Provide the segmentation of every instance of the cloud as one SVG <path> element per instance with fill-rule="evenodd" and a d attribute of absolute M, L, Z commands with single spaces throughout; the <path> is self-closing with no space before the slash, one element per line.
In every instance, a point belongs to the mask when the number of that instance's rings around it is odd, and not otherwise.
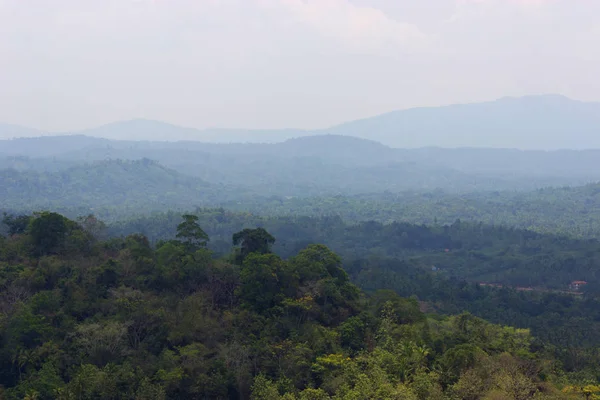
<path fill-rule="evenodd" d="M 291 17 L 326 37 L 334 39 L 353 49 L 372 50 L 391 47 L 395 47 L 399 50 L 417 49 L 425 44 L 427 40 L 427 35 L 421 31 L 416 25 L 392 19 L 381 10 L 376 8 L 355 5 L 346 0 L 273 0 L 270 4 L 277 3 L 281 5 L 289 12 Z"/>

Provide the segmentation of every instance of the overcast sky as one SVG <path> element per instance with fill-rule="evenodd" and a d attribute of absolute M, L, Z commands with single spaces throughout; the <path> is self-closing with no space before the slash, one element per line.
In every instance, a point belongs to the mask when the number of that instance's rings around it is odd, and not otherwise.
<path fill-rule="evenodd" d="M 0 0 L 0 121 L 51 130 L 73 130 L 131 118 L 152 118 L 190 127 L 315 128 L 404 108 L 481 101 L 526 94 L 559 93 L 579 100 L 600 101 L 600 0 Z"/>

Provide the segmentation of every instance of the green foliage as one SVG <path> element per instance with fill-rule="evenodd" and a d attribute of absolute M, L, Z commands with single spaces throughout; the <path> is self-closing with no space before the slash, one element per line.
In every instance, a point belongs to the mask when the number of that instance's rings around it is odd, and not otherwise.
<path fill-rule="evenodd" d="M 234 246 L 241 245 L 241 250 L 240 254 L 242 260 L 243 259 L 252 253 L 266 254 L 271 252 L 271 247 L 275 242 L 275 238 L 263 228 L 258 228 L 254 229 L 245 229 L 232 235 L 232 241 Z"/>
<path fill-rule="evenodd" d="M 260 398 L 288 400 L 360 399 L 527 398 L 586 396 L 588 392 L 564 393 L 557 389 L 563 386 L 579 387 L 583 380 L 565 372 L 553 356 L 554 352 L 532 339 L 528 330 L 495 325 L 469 314 L 429 317 L 420 311 L 421 304 L 414 298 L 403 298 L 388 290 L 370 296 L 359 291 L 345 271 L 340 257 L 324 245 L 309 245 L 287 260 L 265 250 L 264 239 L 258 251 L 248 252 L 240 265 L 231 263 L 231 256 L 215 260 L 207 249 L 175 240 L 152 246 L 145 236 L 138 234 L 108 241 L 95 241 L 91 252 L 73 252 L 67 244 L 75 232 L 83 231 L 72 221 L 41 213 L 39 226 L 0 244 L 0 339 L 0 384 L 3 398 L 74 399 Z M 39 247 L 12 247 L 21 240 L 37 243 L 34 234 L 44 235 L 57 231 L 61 240 L 41 252 Z"/>
<path fill-rule="evenodd" d="M 28 229 L 34 246 L 37 253 L 41 255 L 56 253 L 62 250 L 67 236 L 73 225 L 68 219 L 59 214 L 51 212 L 43 212 L 36 216 L 30 223 Z"/>
<path fill-rule="evenodd" d="M 247 247 L 242 243 L 241 255 L 255 251 L 262 252 L 270 250 L 283 257 L 290 257 L 311 243 L 322 243 L 344 258 L 347 272 L 352 275 L 358 267 L 365 270 L 406 268 L 411 273 L 436 270 L 436 275 L 475 282 L 483 282 L 514 286 L 567 290 L 571 281 L 584 280 L 590 283 L 600 283 L 600 276 L 595 266 L 600 260 L 600 243 L 596 240 L 576 239 L 499 226 L 454 221 L 452 224 L 428 226 L 396 222 L 385 224 L 371 221 L 357 224 L 349 224 L 336 217 L 311 218 L 305 217 L 263 217 L 217 210 L 198 210 L 199 224 L 204 227 L 211 238 L 211 249 L 219 254 L 228 254 L 232 247 L 225 244 L 234 232 L 248 224 L 259 224 L 265 227 L 257 230 L 247 229 L 236 234 L 240 244 L 244 237 L 252 235 Z M 138 228 L 152 241 L 172 239 L 180 216 L 172 213 L 143 218 L 121 223 L 108 229 L 114 235 L 128 235 Z M 279 239 L 271 246 L 261 229 L 271 233 Z M 385 271 L 378 272 L 373 278 L 385 281 Z"/>
<path fill-rule="evenodd" d="M 177 226 L 177 231 L 176 238 L 180 239 L 187 247 L 192 248 L 206 247 L 209 237 L 201 228 L 197 223 L 198 217 L 194 215 L 186 214 L 182 215 L 184 221 Z"/>
<path fill-rule="evenodd" d="M 283 291 L 286 278 L 285 273 L 285 264 L 280 258 L 272 254 L 267 254 L 253 253 L 245 258 L 240 270 L 240 278 L 241 286 L 238 291 L 239 298 L 248 306 L 259 312 L 264 312 L 280 304 L 284 297 Z"/>
<path fill-rule="evenodd" d="M 273 246 L 273 252 L 299 266 L 303 258 L 307 259 L 301 273 L 309 277 L 318 277 L 327 265 L 336 264 L 324 256 L 320 262 L 313 249 L 302 258 L 298 252 L 315 242 L 323 243 L 344 259 L 344 269 L 351 281 L 370 293 L 383 289 L 389 289 L 405 297 L 415 296 L 414 303 L 384 297 L 377 299 L 379 311 L 388 299 L 398 303 L 397 322 L 415 323 L 420 308 L 429 312 L 452 314 L 468 311 L 493 322 L 531 329 L 534 336 L 557 347 L 555 353 L 569 371 L 593 368 L 599 356 L 592 350 L 600 345 L 600 283 L 596 266 L 600 261 L 600 245 L 597 240 L 584 240 L 533 232 L 526 230 L 466 222 L 428 226 L 400 223 L 383 224 L 372 222 L 349 224 L 337 217 L 261 217 L 245 213 L 236 213 L 221 209 L 196 210 L 200 223 L 212 237 L 210 248 L 217 254 L 228 254 L 232 249 L 227 243 L 233 232 L 252 224 L 264 226 L 279 239 Z M 112 234 L 130 233 L 134 229 L 140 229 L 151 238 L 172 238 L 181 215 L 175 213 L 167 213 L 120 223 L 112 226 Z M 298 318 L 313 313 L 315 298 L 312 292 L 293 300 L 284 300 L 284 306 Z M 569 285 L 575 279 L 589 282 L 580 290 L 582 295 L 572 294 Z M 318 284 L 321 289 L 327 286 L 324 280 Z M 503 286 L 483 286 L 482 282 Z"/>

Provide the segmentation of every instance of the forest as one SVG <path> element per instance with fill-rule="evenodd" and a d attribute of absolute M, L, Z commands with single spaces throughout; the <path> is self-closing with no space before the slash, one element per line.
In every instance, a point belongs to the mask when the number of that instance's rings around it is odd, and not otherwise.
<path fill-rule="evenodd" d="M 169 209 L 185 203 L 187 207 L 220 205 L 231 200 L 231 190 L 236 194 L 236 201 L 246 201 L 250 195 L 263 198 L 274 196 L 282 198 L 348 195 L 371 193 L 430 192 L 440 189 L 453 195 L 485 191 L 529 191 L 541 188 L 582 185 L 600 180 L 600 152 L 593 150 L 522 151 L 510 149 L 468 148 L 450 149 L 435 148 L 407 149 L 391 148 L 375 141 L 340 135 L 319 135 L 292 139 L 279 143 L 263 144 L 144 141 L 109 140 L 86 136 L 54 136 L 0 141 L 0 181 L 7 189 L 6 202 L 14 204 L 27 199 L 33 208 L 46 198 L 51 206 L 72 205 L 73 201 L 52 190 L 57 186 L 78 195 L 79 207 L 117 206 L 101 196 L 121 193 L 119 183 L 129 181 L 128 192 L 135 208 L 144 205 L 145 210 L 156 211 L 157 201 Z M 143 182 L 172 194 L 170 198 L 145 198 Z M 112 178 L 118 182 L 114 187 L 106 184 L 96 194 L 85 179 L 88 174 L 105 182 Z M 223 196 L 212 196 L 217 188 L 228 187 Z"/>
<path fill-rule="evenodd" d="M 594 151 L 527 152 L 498 149 L 394 149 L 361 139 L 333 136 L 296 139 L 277 144 L 234 144 L 123 142 L 84 137 L 52 137 L 6 141 L 0 160 L 0 380 L 0 398 L 15 399 L 423 399 L 555 399 L 600 398 L 600 190 L 595 173 L 599 158 Z"/>
<path fill-rule="evenodd" d="M 596 359 L 593 347 L 600 345 L 600 317 L 597 297 L 599 290 L 597 272 L 599 242 L 595 239 L 577 239 L 567 236 L 536 233 L 528 230 L 456 221 L 452 224 L 427 226 L 404 223 L 383 224 L 375 222 L 348 224 L 338 217 L 264 217 L 218 209 L 206 209 L 196 211 L 200 223 L 211 237 L 208 247 L 216 254 L 225 255 L 232 252 L 231 233 L 247 227 L 261 226 L 278 238 L 272 250 L 286 259 L 311 243 L 324 243 L 343 258 L 345 268 L 353 282 L 369 293 L 383 289 L 393 290 L 406 297 L 416 296 L 432 311 L 451 315 L 466 311 L 493 322 L 531 329 L 534 335 L 557 346 L 557 355 L 567 364 L 594 364 Z M 107 224 L 105 235 L 119 237 L 140 231 L 153 243 L 171 238 L 181 216 L 172 212 Z M 584 279 L 588 283 L 576 293 L 570 293 L 570 282 Z"/>
<path fill-rule="evenodd" d="M 84 399 L 103 398 L 162 399 L 169 398 L 330 399 L 522 399 L 531 398 L 550 399 L 591 398 L 599 393 L 597 363 L 590 361 L 596 350 L 582 343 L 560 346 L 550 338 L 539 339 L 527 329 L 490 323 L 468 312 L 459 312 L 460 300 L 482 306 L 487 301 L 517 302 L 522 293 L 463 284 L 449 279 L 428 285 L 433 297 L 401 297 L 394 291 L 381 288 L 365 274 L 374 270 L 343 259 L 324 244 L 308 244 L 281 257 L 275 253 L 278 236 L 259 225 L 230 232 L 231 251 L 218 255 L 207 246 L 213 241 L 199 216 L 181 213 L 169 237 L 152 243 L 140 232 L 109 237 L 104 224 L 92 216 L 72 220 L 53 212 L 40 212 L 29 215 L 5 215 L 5 235 L 0 240 L 0 333 L 2 340 L 0 359 L 1 396 L 8 399 Z M 528 311 L 538 307 L 577 307 L 574 302 L 595 302 L 590 294 L 581 299 L 541 293 Z M 386 269 L 418 287 L 420 279 L 437 279 L 431 275 L 405 277 L 402 270 L 380 261 L 378 268 Z M 457 310 L 432 310 L 436 305 L 434 295 L 453 303 Z M 425 249 L 445 236 L 421 233 Z M 421 248 L 408 237 L 405 244 L 408 249 Z M 572 332 L 558 330 L 553 334 L 569 336 Z M 443 287 L 455 293 L 451 296 L 442 295 Z M 386 274 L 376 274 L 380 282 Z"/>
<path fill-rule="evenodd" d="M 15 213 L 51 209 L 73 218 L 92 213 L 108 223 L 170 211 L 191 212 L 198 208 L 218 208 L 264 216 L 306 216 L 310 217 L 337 216 L 348 222 L 374 221 L 388 223 L 395 221 L 429 225 L 450 224 L 459 219 L 463 221 L 515 227 L 541 232 L 588 238 L 600 236 L 600 186 L 596 183 L 578 184 L 587 182 L 577 171 L 571 171 L 572 176 L 562 182 L 570 186 L 545 187 L 541 182 L 536 190 L 515 185 L 501 186 L 494 177 L 473 179 L 474 185 L 462 186 L 459 176 L 463 171 L 447 172 L 438 176 L 433 170 L 414 171 L 419 165 L 406 164 L 382 167 L 367 165 L 368 174 L 359 173 L 351 167 L 338 164 L 331 166 L 321 159 L 292 158 L 288 163 L 298 163 L 297 170 L 263 158 L 253 163 L 251 158 L 245 163 L 232 154 L 229 173 L 235 180 L 224 177 L 226 169 L 216 166 L 195 177 L 203 168 L 195 164 L 182 168 L 186 173 L 167 167 L 153 159 L 124 160 L 112 159 L 88 163 L 81 163 L 61 157 L 47 160 L 0 156 L 0 210 Z M 176 159 L 214 160 L 215 154 L 191 153 Z M 328 177 L 324 169 L 330 168 L 346 168 L 344 177 L 336 173 Z M 426 182 L 433 179 L 427 186 L 415 186 L 411 182 Z M 524 176 L 531 185 L 537 178 Z M 312 170 L 315 176 L 301 176 Z M 402 183 L 395 186 L 388 178 Z M 261 182 L 256 181 L 256 176 L 261 176 Z"/>
<path fill-rule="evenodd" d="M 517 286 L 529 286 L 553 289 L 565 289 L 572 281 L 585 280 L 592 284 L 599 282 L 596 266 L 600 258 L 600 242 L 596 239 L 579 239 L 564 235 L 543 234 L 529 230 L 456 220 L 451 224 L 426 225 L 395 222 L 384 224 L 373 221 L 348 223 L 338 216 L 318 217 L 303 217 L 283 216 L 268 217 L 219 209 L 201 209 L 194 212 L 201 224 L 211 237 L 210 248 L 218 254 L 225 254 L 231 251 L 230 236 L 232 232 L 248 227 L 257 226 L 264 227 L 278 238 L 273 251 L 284 257 L 290 256 L 308 244 L 323 243 L 348 260 L 353 259 L 386 258 L 406 260 L 417 268 L 428 270 L 435 266 L 438 274 L 474 282 L 485 282 Z M 153 243 L 171 238 L 180 217 L 175 211 L 130 219 L 108 224 L 106 234 L 112 236 L 122 236 L 134 233 L 142 233 Z"/>

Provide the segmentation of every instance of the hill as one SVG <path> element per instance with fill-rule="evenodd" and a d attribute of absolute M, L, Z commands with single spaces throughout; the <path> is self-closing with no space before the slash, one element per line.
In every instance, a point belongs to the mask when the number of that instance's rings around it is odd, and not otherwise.
<path fill-rule="evenodd" d="M 123 202 L 133 202 L 141 207 L 139 211 L 165 210 L 174 206 L 190 208 L 199 205 L 219 205 L 225 202 L 260 203 L 259 198 L 349 195 L 377 192 L 429 191 L 440 188 L 450 192 L 469 192 L 479 190 L 529 188 L 537 183 L 533 180 L 506 180 L 500 177 L 480 176 L 447 168 L 433 167 L 406 162 L 391 162 L 386 164 L 349 166 L 316 157 L 253 156 L 219 155 L 196 152 L 163 151 L 141 152 L 134 150 L 97 149 L 79 152 L 79 157 L 96 161 L 91 164 L 78 160 L 30 159 L 12 156 L 0 160 L 0 164 L 10 168 L 1 171 L 3 186 L 0 193 L 5 195 L 5 208 L 31 203 L 40 207 L 47 203 L 62 208 L 77 205 L 76 198 L 85 204 L 110 205 L 111 195 Z M 142 168 L 136 160 L 118 161 L 113 157 L 142 159 L 141 155 L 151 155 L 168 168 L 146 159 L 149 164 Z M 101 193 L 105 202 L 88 198 L 90 191 Z M 203 193 L 193 192 L 198 182 L 202 182 Z M 122 168 L 127 165 L 137 165 L 139 168 Z M 63 190 L 68 190 L 69 197 L 63 197 Z M 149 201 L 160 197 L 164 202 Z M 96 186 L 105 183 L 100 189 Z"/>
<path fill-rule="evenodd" d="M 117 141 L 84 136 L 28 138 L 0 142 L 5 156 L 0 158 L 0 166 L 41 170 L 46 167 L 53 172 L 59 166 L 111 159 L 136 160 L 146 158 L 154 160 L 185 175 L 195 176 L 208 182 L 244 187 L 266 196 L 314 196 L 412 190 L 427 191 L 438 189 L 454 192 L 465 192 L 487 190 L 527 190 L 550 186 L 577 185 L 600 180 L 600 150 L 574 151 L 525 151 L 505 149 L 444 149 L 440 148 L 394 149 L 377 142 L 353 137 L 336 135 L 320 135 L 293 139 L 273 144 L 220 144 L 191 141 L 162 142 L 158 141 Z M 27 163 L 23 157 L 30 157 Z"/>
<path fill-rule="evenodd" d="M 77 209 L 91 209 L 101 207 L 132 212 L 136 210 L 161 210 L 172 207 L 177 208 L 208 204 L 214 205 L 229 198 L 229 189 L 219 185 L 212 185 L 200 179 L 186 176 L 150 160 L 145 159 L 137 161 L 110 160 L 74 166 L 56 172 L 22 171 L 8 169 L 0 171 L 0 196 L 3 200 L 3 207 L 10 209 L 20 209 L 24 207 L 30 210 L 38 208 Z M 235 194 L 243 196 L 243 192 L 238 189 Z"/>
<path fill-rule="evenodd" d="M 211 197 L 214 206 L 230 199 L 248 204 L 249 194 L 265 199 L 273 195 L 280 198 L 297 197 L 348 195 L 383 192 L 399 193 L 407 191 L 430 192 L 438 189 L 450 193 L 464 193 L 500 190 L 529 190 L 551 186 L 578 185 L 600 180 L 600 150 L 572 151 L 525 151 L 505 149 L 448 149 L 434 148 L 412 149 L 394 149 L 374 141 L 339 135 L 321 135 L 294 139 L 274 144 L 220 144 L 189 141 L 164 142 L 156 141 L 124 141 L 101 139 L 85 136 L 61 136 L 17 139 L 0 142 L 4 155 L 0 157 L 0 169 L 14 169 L 21 172 L 13 177 L 12 185 L 18 185 L 17 180 L 43 181 L 47 178 L 30 178 L 29 173 L 50 174 L 50 181 L 54 180 L 57 173 L 74 167 L 89 168 L 88 162 L 95 162 L 95 168 L 107 168 L 109 164 L 102 164 L 106 160 L 130 160 L 150 159 L 184 176 L 193 177 L 217 186 L 226 186 L 233 189 Z M 176 203 L 166 202 L 171 205 L 192 207 L 198 204 L 196 198 L 189 198 L 186 188 L 178 188 Z M 148 204 L 148 191 L 127 191 L 128 200 Z M 172 176 L 164 176 L 160 170 L 147 170 L 142 173 L 146 178 L 157 172 L 157 179 L 176 179 Z M 67 203 L 61 202 L 54 205 L 63 206 Z M 116 195 L 121 198 L 120 188 Z"/>
<path fill-rule="evenodd" d="M 159 121 L 140 119 L 116 122 L 99 127 L 67 133 L 71 135 L 82 135 L 115 140 L 140 141 L 198 141 L 216 143 L 277 143 L 293 138 L 327 134 L 352 136 L 378 141 L 395 148 L 442 147 L 482 147 L 548 150 L 555 149 L 581 149 L 600 148 L 600 103 L 575 101 L 560 95 L 539 95 L 541 96 L 508 97 L 488 102 L 432 107 L 415 108 L 396 111 L 369 118 L 343 123 L 326 129 L 310 130 L 288 129 L 198 129 L 182 127 Z M 31 129 L 0 124 L 0 139 L 6 138 L 39 136 L 41 132 Z"/>
<path fill-rule="evenodd" d="M 489 102 L 438 107 L 417 108 L 392 112 L 374 117 L 345 123 L 326 130 L 327 133 L 340 134 L 372 139 L 394 147 L 410 148 L 431 146 L 448 147 L 485 147 L 531 149 L 579 149 L 600 148 L 600 103 L 589 103 L 572 100 L 560 95 L 545 95 L 515 98 L 509 97 Z"/>

